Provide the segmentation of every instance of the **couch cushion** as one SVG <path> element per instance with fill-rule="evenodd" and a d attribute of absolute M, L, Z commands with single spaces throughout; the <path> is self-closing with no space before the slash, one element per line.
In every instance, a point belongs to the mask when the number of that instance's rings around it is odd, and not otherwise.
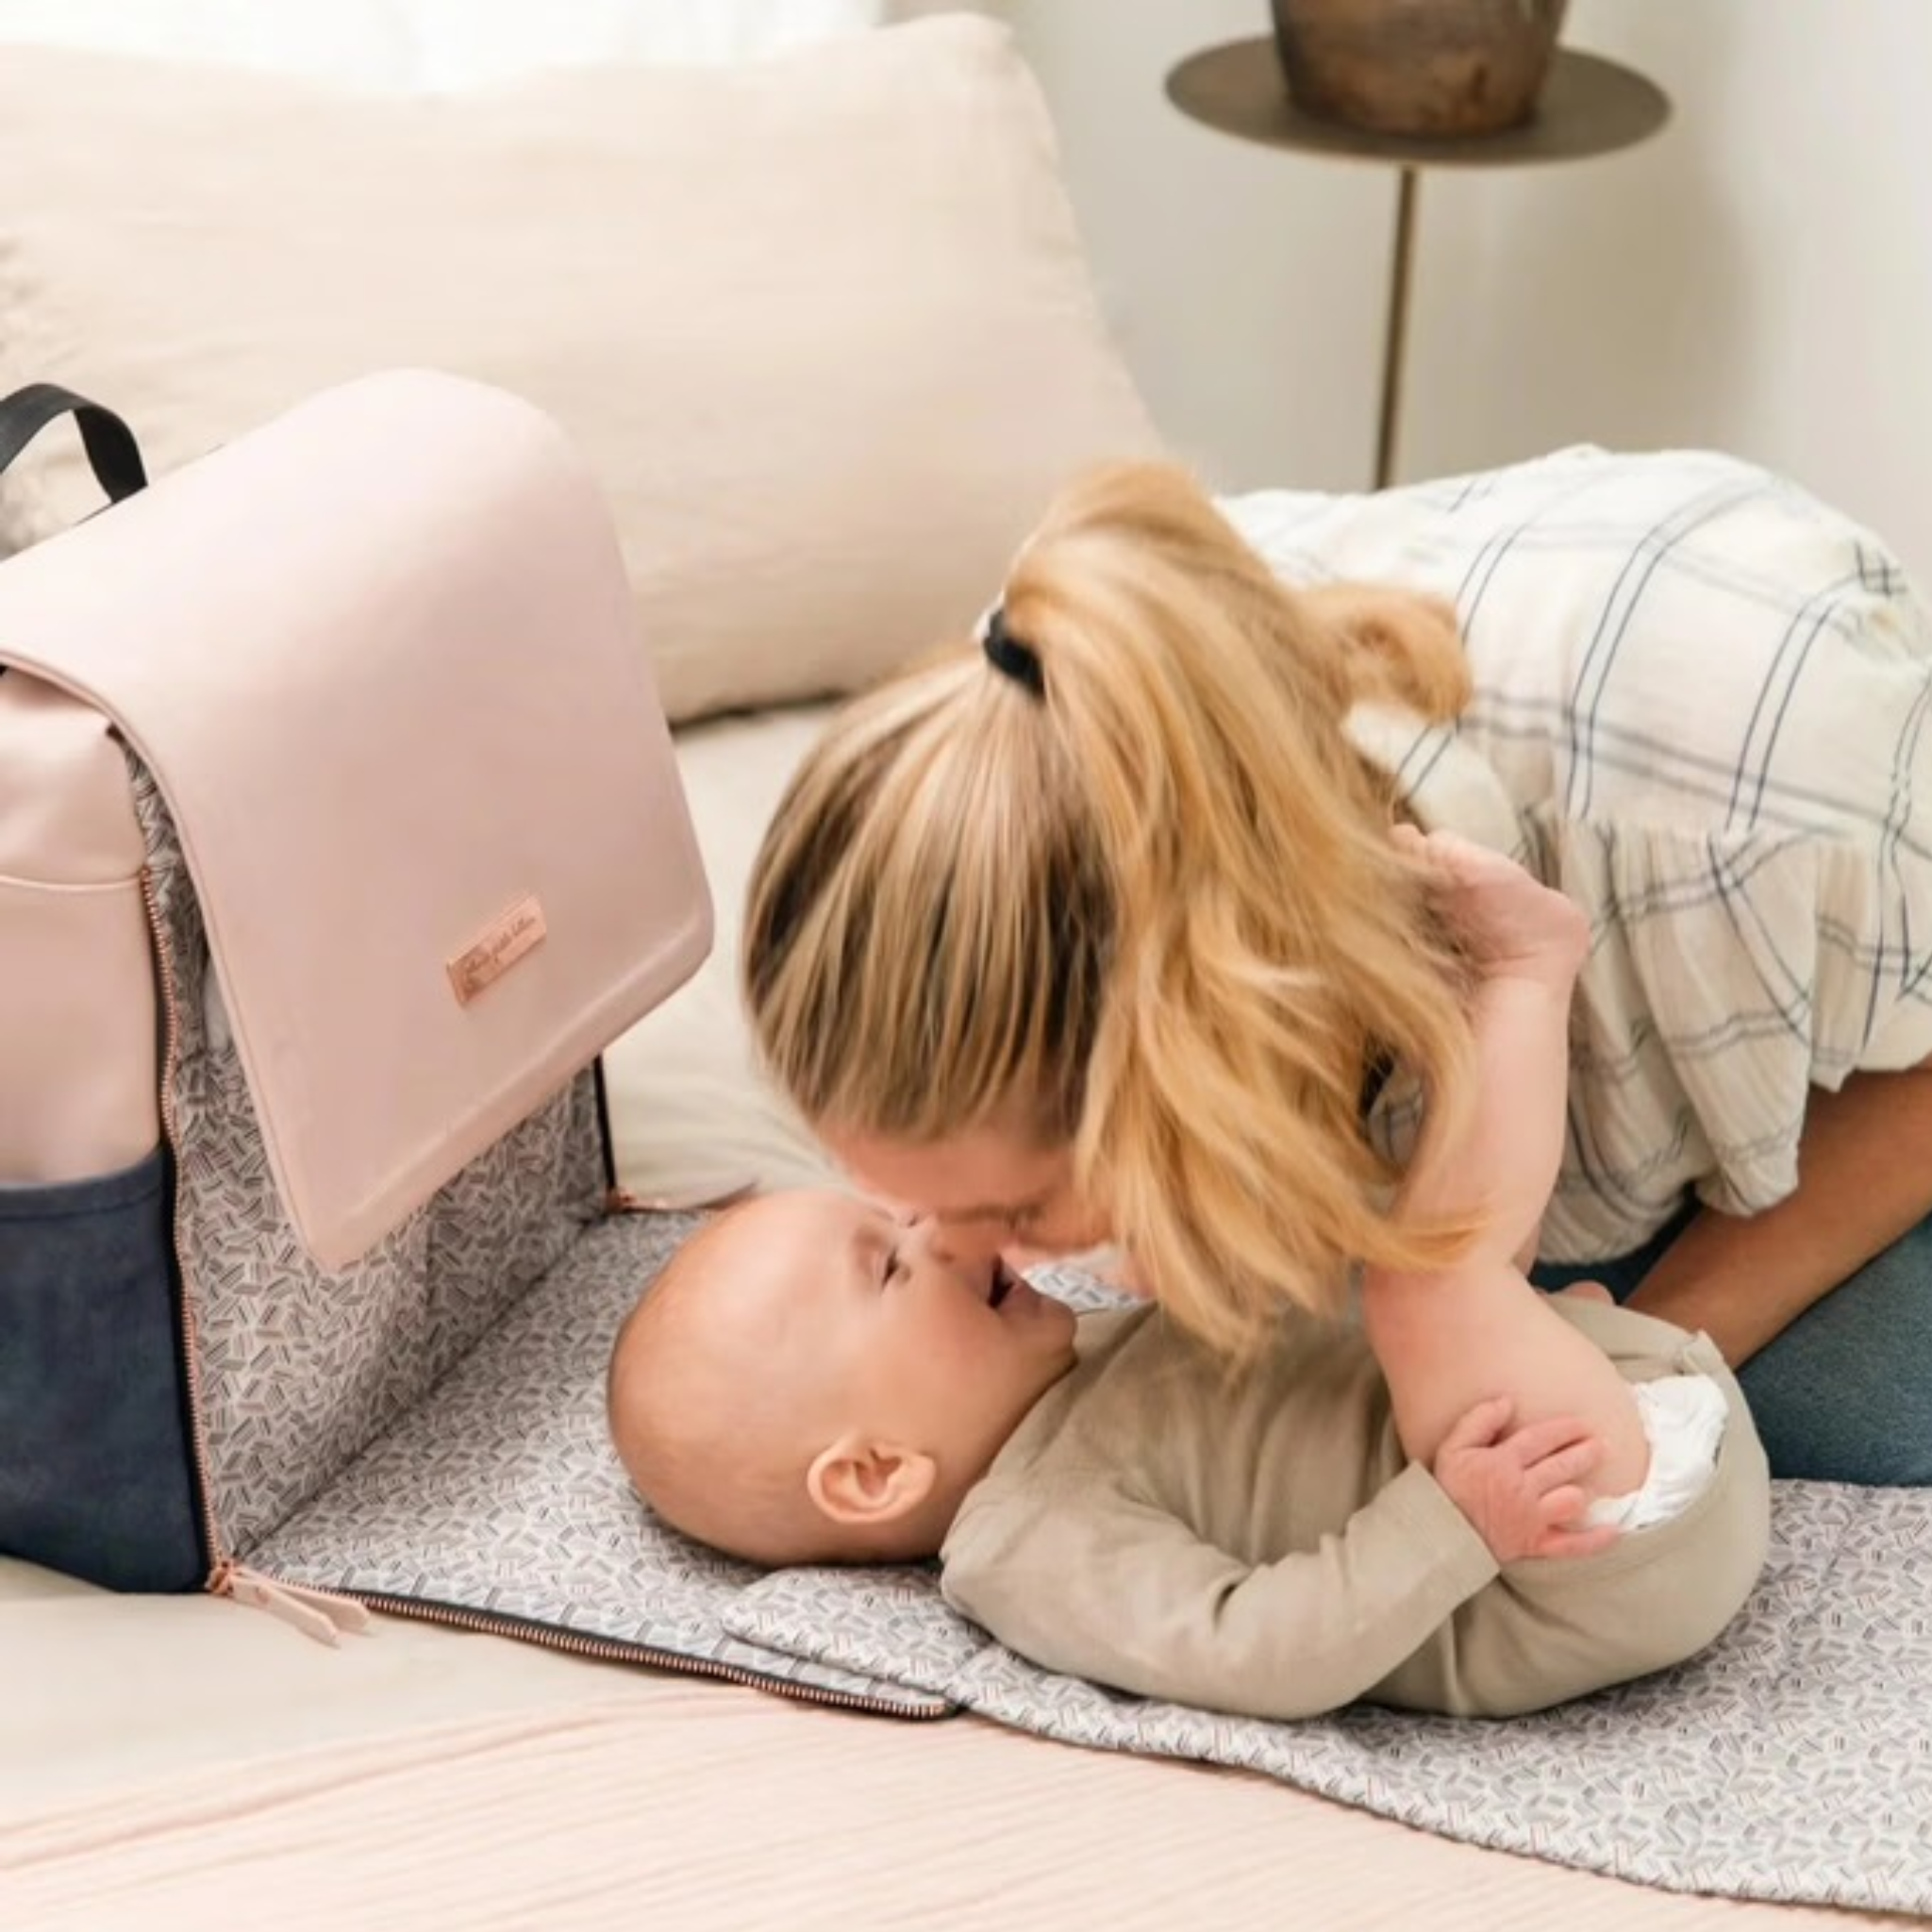
<path fill-rule="evenodd" d="M 810 1184 L 833 1177 L 833 1170 L 788 1106 L 757 1072 L 738 987 L 738 957 L 747 883 L 758 847 L 787 782 L 829 715 L 824 708 L 801 708 L 718 722 L 680 733 L 677 758 L 715 907 L 716 939 L 711 956 L 692 979 L 614 1044 L 605 1057 L 608 1108 L 620 1179 L 645 1198 L 675 1203 L 698 1203 L 742 1185 Z"/>
<path fill-rule="evenodd" d="M 1154 448 L 1147 417 L 1099 319 L 1041 96 L 1003 28 L 965 16 L 923 21 L 739 67 L 565 69 L 436 99 L 371 96 L 278 75 L 20 46 L 0 58 L 0 179 L 32 187 L 0 210 L 0 388 L 46 377 L 94 394 L 130 418 L 158 469 L 191 458 L 323 386 L 381 366 L 425 363 L 491 381 L 535 401 L 580 440 L 611 500 L 668 712 L 675 720 L 853 688 L 973 618 L 1057 482 L 1083 461 Z M 50 434 L 4 487 L 0 528 L 30 541 L 93 505 L 75 446 Z"/>

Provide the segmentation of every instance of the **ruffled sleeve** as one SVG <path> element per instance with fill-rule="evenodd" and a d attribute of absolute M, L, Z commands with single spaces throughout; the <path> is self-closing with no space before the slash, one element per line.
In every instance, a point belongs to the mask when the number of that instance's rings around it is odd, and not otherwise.
<path fill-rule="evenodd" d="M 1529 822 L 1541 874 L 1591 911 L 1594 941 L 1573 1009 L 1573 1078 L 1569 1146 L 1542 1242 L 1553 1259 L 1596 1258 L 1666 1219 L 1689 1183 L 1706 1204 L 1735 1215 L 1762 1211 L 1795 1191 L 1798 1147 L 1811 1087 L 1838 1088 L 1851 1072 L 1906 1068 L 1932 1055 L 1932 906 L 1922 899 L 1928 874 L 1887 868 L 1872 849 L 1812 833 L 1687 833 L 1655 825 L 1566 822 L 1546 808 Z"/>

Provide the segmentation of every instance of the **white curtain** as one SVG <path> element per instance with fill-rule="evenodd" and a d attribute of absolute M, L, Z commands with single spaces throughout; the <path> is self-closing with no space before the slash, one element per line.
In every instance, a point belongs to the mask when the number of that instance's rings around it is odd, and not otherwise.
<path fill-rule="evenodd" d="M 308 73 L 360 88 L 408 92 L 455 91 L 485 85 L 542 66 L 627 61 L 714 63 L 761 56 L 802 43 L 876 25 L 890 13 L 887 0 L 0 0 L 0 42 L 100 49 L 139 57 L 197 60 Z"/>

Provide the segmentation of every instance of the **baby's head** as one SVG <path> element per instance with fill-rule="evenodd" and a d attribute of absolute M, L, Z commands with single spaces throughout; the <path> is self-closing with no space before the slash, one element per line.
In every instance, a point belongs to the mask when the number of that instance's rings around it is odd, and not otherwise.
<path fill-rule="evenodd" d="M 609 1428 L 620 1457 L 642 1499 L 675 1529 L 761 1564 L 916 1560 L 937 1552 L 961 1500 L 1029 1407 L 1073 1365 L 1074 1316 L 995 1262 L 945 1259 L 930 1233 L 837 1191 L 793 1191 L 756 1199 L 706 1224 L 681 1248 L 625 1323 L 614 1345 L 608 1388 Z"/>

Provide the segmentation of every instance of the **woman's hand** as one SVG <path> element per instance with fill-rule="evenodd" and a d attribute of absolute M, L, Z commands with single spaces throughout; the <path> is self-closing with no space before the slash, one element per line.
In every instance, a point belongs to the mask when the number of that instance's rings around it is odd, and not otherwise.
<path fill-rule="evenodd" d="M 1552 1419 L 1511 1429 L 1513 1403 L 1504 1396 L 1478 1403 L 1452 1427 L 1436 1454 L 1431 1473 L 1502 1565 L 1526 1557 L 1579 1557 L 1596 1554 L 1617 1541 L 1614 1525 L 1576 1526 L 1591 1499 L 1580 1482 L 1600 1460 L 1603 1445 L 1572 1417 Z"/>

